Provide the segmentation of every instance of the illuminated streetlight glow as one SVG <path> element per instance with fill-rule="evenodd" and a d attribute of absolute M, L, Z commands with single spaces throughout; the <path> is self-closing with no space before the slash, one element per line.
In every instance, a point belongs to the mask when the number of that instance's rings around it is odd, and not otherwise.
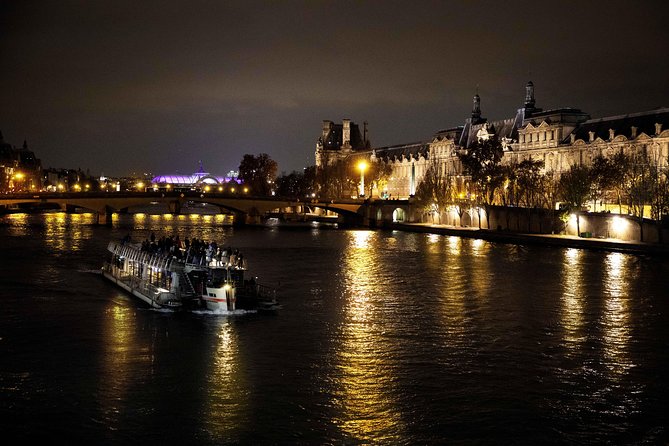
<path fill-rule="evenodd" d="M 360 190 L 360 194 L 359 194 L 361 197 L 365 195 L 364 180 L 364 171 L 365 171 L 367 167 L 367 163 L 364 161 L 360 161 L 358 165 L 358 169 L 360 170 L 361 174 Z"/>

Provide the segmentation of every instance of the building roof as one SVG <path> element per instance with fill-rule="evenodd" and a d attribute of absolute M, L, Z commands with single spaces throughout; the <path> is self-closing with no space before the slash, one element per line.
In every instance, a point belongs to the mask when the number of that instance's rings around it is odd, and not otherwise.
<path fill-rule="evenodd" d="M 392 146 L 377 148 L 374 149 L 376 157 L 384 160 L 417 158 L 421 156 L 427 157 L 429 150 L 429 142 L 417 142 L 413 143 Z"/>
<path fill-rule="evenodd" d="M 605 141 L 610 139 L 609 129 L 613 129 L 616 136 L 623 135 L 629 139 L 633 139 L 632 132 L 632 127 L 637 127 L 636 136 L 644 133 L 651 136 L 656 134 L 655 124 L 658 123 L 662 125 L 662 130 L 669 129 L 669 108 L 660 108 L 654 110 L 636 113 L 593 119 L 588 120 L 579 125 L 573 132 L 575 139 L 581 139 L 585 141 L 589 141 L 590 132 L 594 132 L 594 138 L 600 138 Z M 568 141 L 569 137 L 567 137 L 564 142 Z"/>

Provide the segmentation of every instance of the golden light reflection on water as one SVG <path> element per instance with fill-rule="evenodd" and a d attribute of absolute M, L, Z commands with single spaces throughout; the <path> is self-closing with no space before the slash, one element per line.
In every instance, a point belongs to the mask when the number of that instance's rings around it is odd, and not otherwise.
<path fill-rule="evenodd" d="M 473 253 L 475 256 L 485 255 L 489 249 L 489 244 L 484 241 L 485 240 L 479 239 L 472 239 L 471 242 Z"/>
<path fill-rule="evenodd" d="M 454 236 L 450 236 L 446 239 L 448 240 L 449 254 L 454 255 L 459 255 L 461 254 L 461 250 L 462 238 Z"/>
<path fill-rule="evenodd" d="M 339 407 L 340 411 L 337 422 L 344 433 L 352 437 L 363 441 L 388 437 L 390 432 L 402 430 L 403 421 L 397 408 L 398 402 L 394 400 L 391 392 L 393 378 L 388 361 L 388 355 L 383 353 L 389 348 L 383 342 L 383 328 L 376 323 L 375 312 L 378 310 L 370 297 L 383 292 L 383 281 L 378 279 L 378 273 L 375 263 L 375 244 L 379 242 L 379 234 L 371 231 L 351 231 L 349 235 L 349 246 L 343 261 L 345 274 L 346 294 L 349 300 L 344 305 L 345 316 L 342 329 L 341 342 L 337 349 L 337 360 L 339 373 L 336 394 L 338 398 L 335 404 Z"/>
<path fill-rule="evenodd" d="M 111 304 L 106 312 L 107 317 L 103 319 L 102 332 L 103 346 L 106 350 L 102 354 L 98 395 L 100 400 L 100 406 L 104 411 L 107 425 L 114 426 L 123 421 L 124 413 L 124 402 L 132 397 L 132 389 L 137 383 L 138 376 L 132 370 L 150 370 L 153 358 L 148 345 L 143 345 L 142 340 L 135 336 L 137 332 L 135 312 L 134 308 Z"/>
<path fill-rule="evenodd" d="M 569 354 L 575 354 L 580 350 L 585 339 L 584 328 L 584 319 L 583 315 L 584 307 L 585 291 L 583 287 L 583 278 L 582 251 L 578 249 L 571 248 L 564 250 L 564 269 L 562 283 L 562 324 L 564 341 Z"/>
<path fill-rule="evenodd" d="M 47 246 L 57 251 L 76 251 L 81 249 L 83 241 L 92 236 L 92 230 L 91 226 L 96 220 L 96 215 L 89 213 L 80 214 L 78 213 L 70 214 L 63 212 L 50 212 L 39 215 L 39 221 L 43 221 L 44 227 L 44 239 Z M 31 222 L 34 217 L 29 214 L 21 213 L 11 214 L 6 217 L 10 223 L 9 228 L 9 233 L 13 236 L 34 236 L 35 231 L 31 226 Z"/>
<path fill-rule="evenodd" d="M 604 355 L 613 374 L 623 374 L 631 367 L 628 349 L 631 337 L 629 326 L 629 297 L 626 291 L 630 274 L 628 262 L 629 257 L 621 253 L 609 253 L 605 258 L 604 303 L 604 313 L 602 319 Z"/>
<path fill-rule="evenodd" d="M 212 363 L 209 372 L 206 377 L 207 382 L 206 387 L 207 394 L 203 417 L 208 433 L 215 438 L 226 438 L 239 426 L 248 425 L 249 409 L 248 399 L 249 385 L 244 379 L 246 375 L 239 370 L 239 349 L 237 335 L 229 320 L 222 321 L 217 334 L 215 349 L 212 355 Z"/>
<path fill-rule="evenodd" d="M 45 241 L 48 247 L 58 251 L 65 252 L 78 251 L 82 249 L 83 242 L 93 236 L 92 228 L 91 224 L 95 222 L 96 215 L 90 213 L 80 214 L 70 214 L 62 212 L 44 214 L 45 236 Z"/>
<path fill-rule="evenodd" d="M 564 341 L 569 353 L 573 355 L 581 353 L 587 336 L 585 324 L 586 299 L 601 300 L 602 304 L 599 319 L 601 331 L 602 361 L 610 373 L 610 378 L 616 380 L 631 367 L 628 351 L 631 338 L 629 323 L 629 297 L 626 290 L 631 276 L 628 263 L 630 257 L 621 253 L 612 252 L 607 254 L 602 265 L 603 271 L 601 282 L 601 292 L 588 290 L 584 286 L 586 275 L 593 273 L 586 270 L 583 251 L 576 249 L 565 250 L 563 286 L 562 324 L 564 331 Z"/>
<path fill-rule="evenodd" d="M 427 240 L 429 244 L 435 244 L 440 242 L 442 238 L 442 236 L 438 234 L 428 234 L 427 236 Z"/>
<path fill-rule="evenodd" d="M 15 214 L 9 214 L 7 217 L 11 224 L 10 227 L 10 234 L 14 236 L 26 236 L 30 233 L 28 223 L 28 214 L 22 213 Z"/>

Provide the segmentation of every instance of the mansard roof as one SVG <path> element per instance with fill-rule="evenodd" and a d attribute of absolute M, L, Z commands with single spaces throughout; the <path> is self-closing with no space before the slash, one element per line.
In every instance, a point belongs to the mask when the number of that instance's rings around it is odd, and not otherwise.
<path fill-rule="evenodd" d="M 637 137 L 643 133 L 647 135 L 656 135 L 655 123 L 662 124 L 662 130 L 669 128 L 669 108 L 659 108 L 654 110 L 624 115 L 620 115 L 587 120 L 578 126 L 573 132 L 576 140 L 581 139 L 585 141 L 590 141 L 590 132 L 594 132 L 594 138 L 600 138 L 605 141 L 609 141 L 609 129 L 613 129 L 616 136 L 623 135 L 629 139 L 633 139 L 632 134 L 632 127 L 637 127 L 636 134 Z M 564 142 L 570 140 L 568 135 Z"/>
<path fill-rule="evenodd" d="M 563 108 L 553 109 L 544 111 L 536 112 L 529 115 L 523 120 L 523 125 L 531 124 L 535 127 L 538 127 L 542 122 L 546 122 L 547 124 L 558 123 L 575 123 L 584 121 L 590 118 L 589 115 L 576 108 L 565 107 Z"/>
<path fill-rule="evenodd" d="M 429 152 L 429 142 L 416 142 L 412 143 L 392 146 L 378 148 L 374 148 L 376 157 L 386 160 L 400 159 L 407 158 L 405 159 L 416 158 L 421 156 L 426 157 Z"/>
<path fill-rule="evenodd" d="M 477 141 L 477 134 L 481 128 L 486 127 L 488 132 L 495 135 L 498 139 L 505 138 L 516 140 L 518 139 L 518 124 L 522 121 L 517 118 L 513 118 L 493 121 L 488 121 L 472 125 L 466 125 L 459 142 L 459 146 L 469 148 Z"/>
<path fill-rule="evenodd" d="M 433 141 L 437 139 L 443 140 L 445 138 L 456 141 L 456 142 L 460 140 L 462 133 L 464 129 L 464 126 L 457 126 L 446 129 L 440 130 L 433 135 Z"/>

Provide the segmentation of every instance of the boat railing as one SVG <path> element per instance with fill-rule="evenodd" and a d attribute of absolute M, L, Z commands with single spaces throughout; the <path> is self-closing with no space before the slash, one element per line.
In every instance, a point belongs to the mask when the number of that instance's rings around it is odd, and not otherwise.
<path fill-rule="evenodd" d="M 175 293 L 171 291 L 151 283 L 148 279 L 139 277 L 130 273 L 115 265 L 105 262 L 103 265 L 103 270 L 110 274 L 118 280 L 126 284 L 131 290 L 137 290 L 154 301 L 161 304 L 167 300 L 171 300 L 178 297 Z"/>
<path fill-rule="evenodd" d="M 267 285 L 256 283 L 255 286 L 255 290 L 257 297 L 261 300 L 267 300 L 276 301 L 276 288 Z"/>

